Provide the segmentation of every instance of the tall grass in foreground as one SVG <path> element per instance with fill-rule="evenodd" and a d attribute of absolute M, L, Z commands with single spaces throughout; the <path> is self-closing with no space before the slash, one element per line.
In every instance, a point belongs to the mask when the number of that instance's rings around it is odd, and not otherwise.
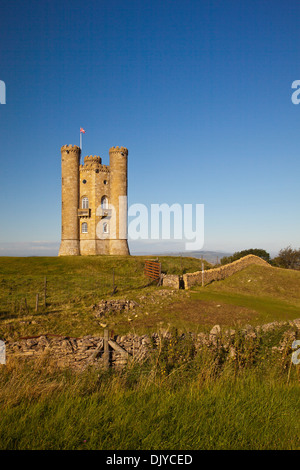
<path fill-rule="evenodd" d="M 214 350 L 205 349 L 193 357 L 189 345 L 180 350 L 173 343 L 142 365 L 133 364 L 123 371 L 103 371 L 92 368 L 81 373 L 75 373 L 68 370 L 58 370 L 49 362 L 32 365 L 12 362 L 0 370 L 0 449 L 106 449 L 118 450 L 201 449 L 299 449 L 299 376 L 297 366 L 287 368 L 277 356 L 269 358 L 265 361 L 250 360 L 245 363 L 227 360 L 223 362 Z"/>

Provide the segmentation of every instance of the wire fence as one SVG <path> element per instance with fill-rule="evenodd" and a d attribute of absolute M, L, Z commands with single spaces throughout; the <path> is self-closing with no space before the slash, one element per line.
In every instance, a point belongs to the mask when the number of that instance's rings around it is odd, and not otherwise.
<path fill-rule="evenodd" d="M 11 314 L 37 312 L 50 306 L 60 305 L 71 302 L 91 302 L 95 299 L 103 298 L 114 295 L 125 294 L 128 290 L 141 289 L 149 285 L 152 282 L 141 272 L 122 275 L 115 269 L 107 273 L 87 274 L 85 272 L 82 276 L 76 275 L 55 274 L 46 276 L 38 275 L 25 276 L 21 278 L 10 275 L 3 277 L 0 281 L 0 316 Z"/>
<path fill-rule="evenodd" d="M 55 259 L 51 260 L 22 258 L 9 260 L 3 259 L 0 263 L 0 319 L 7 318 L 11 314 L 40 312 L 50 306 L 54 307 L 69 303 L 81 303 L 85 304 L 114 295 L 123 295 L 135 289 L 141 289 L 151 284 L 158 285 L 157 276 L 165 273 L 172 274 L 181 274 L 185 272 L 192 272 L 199 269 L 201 261 L 193 258 L 172 257 L 140 258 L 131 258 L 107 265 L 113 261 L 101 262 L 96 259 L 87 260 L 81 264 L 78 259 L 67 260 Z M 153 275 L 154 265 L 159 265 L 159 271 L 155 272 L 155 278 L 151 279 L 146 269 L 147 263 Z"/>

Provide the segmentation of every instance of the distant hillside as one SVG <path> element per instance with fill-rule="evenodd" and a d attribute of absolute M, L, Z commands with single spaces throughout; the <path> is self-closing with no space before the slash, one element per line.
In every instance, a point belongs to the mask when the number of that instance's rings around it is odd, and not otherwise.
<path fill-rule="evenodd" d="M 203 259 L 212 264 L 215 264 L 220 261 L 221 258 L 225 256 L 231 256 L 232 254 L 233 253 L 228 253 L 216 251 L 190 251 L 188 252 L 186 251 L 182 253 L 171 253 L 173 252 L 164 253 L 165 256 L 178 256 L 191 257 L 199 259 L 203 258 Z"/>

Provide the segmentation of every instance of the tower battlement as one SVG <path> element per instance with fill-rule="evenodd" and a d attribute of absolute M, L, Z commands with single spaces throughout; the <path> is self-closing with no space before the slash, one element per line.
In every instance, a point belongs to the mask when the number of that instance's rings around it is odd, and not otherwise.
<path fill-rule="evenodd" d="M 102 160 L 100 157 L 101 156 L 95 156 L 89 155 L 91 156 L 85 156 L 84 159 L 84 165 L 86 164 L 97 163 L 101 164 Z"/>
<path fill-rule="evenodd" d="M 80 146 L 79 148 L 77 145 L 65 145 L 61 147 L 61 152 L 65 152 L 66 151 L 71 152 L 69 151 L 74 152 L 79 152 L 77 151 L 81 152 Z"/>
<path fill-rule="evenodd" d="M 123 156 L 128 156 L 128 149 L 124 147 L 121 147 L 117 146 L 115 147 L 111 147 L 109 150 L 109 154 L 114 153 L 120 153 L 125 155 Z"/>
<path fill-rule="evenodd" d="M 82 172 L 87 172 L 87 173 L 96 171 L 97 173 L 102 172 L 110 173 L 110 168 L 109 166 L 95 163 L 96 164 L 88 164 L 80 165 L 79 167 L 79 171 Z"/>

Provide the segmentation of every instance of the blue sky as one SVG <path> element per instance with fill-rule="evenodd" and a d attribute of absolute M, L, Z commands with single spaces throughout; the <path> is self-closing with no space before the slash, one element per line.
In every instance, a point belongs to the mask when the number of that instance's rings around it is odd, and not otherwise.
<path fill-rule="evenodd" d="M 0 254 L 8 253 L 7 248 L 26 246 L 38 241 L 37 254 L 46 254 L 60 242 L 60 147 L 65 144 L 79 144 L 79 128 L 84 126 L 83 155 L 100 155 L 108 165 L 108 149 L 116 144 L 129 148 L 129 204 L 140 203 L 149 206 L 154 203 L 205 204 L 205 250 L 235 251 L 250 248 L 263 248 L 273 253 L 286 246 L 300 247 L 300 190 L 299 179 L 300 107 L 291 103 L 292 81 L 300 79 L 300 56 L 299 1 L 264 0 L 172 1 L 164 0 L 56 1 L 17 1 L 2 2 L 0 20 L 0 79 L 6 83 L 6 105 L 0 105 L 1 192 L 4 210 L 0 232 Z"/>

